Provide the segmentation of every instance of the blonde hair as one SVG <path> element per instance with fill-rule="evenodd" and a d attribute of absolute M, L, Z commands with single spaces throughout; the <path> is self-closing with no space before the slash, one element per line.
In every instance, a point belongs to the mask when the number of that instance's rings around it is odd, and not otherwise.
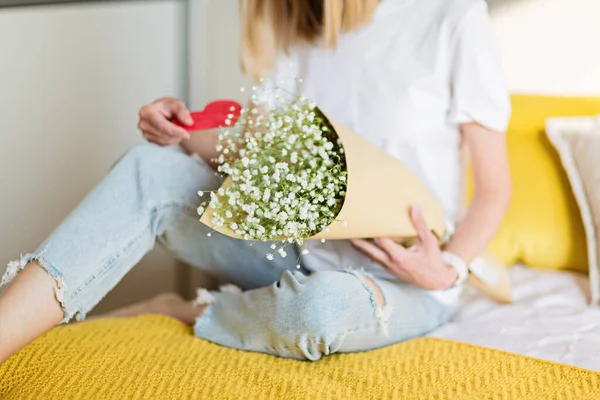
<path fill-rule="evenodd" d="M 374 10 L 380 0 L 241 0 L 242 32 L 242 67 L 245 73 L 255 78 L 261 77 L 272 69 L 278 52 L 288 52 L 293 45 L 303 42 L 315 44 L 320 38 L 326 48 L 334 48 L 337 44 L 341 34 L 359 27 L 370 20 Z"/>

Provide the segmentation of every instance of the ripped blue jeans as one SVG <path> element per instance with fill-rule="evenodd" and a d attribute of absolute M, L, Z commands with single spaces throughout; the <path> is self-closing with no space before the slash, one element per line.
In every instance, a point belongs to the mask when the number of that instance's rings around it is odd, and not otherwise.
<path fill-rule="evenodd" d="M 200 223 L 196 208 L 202 200 L 197 195 L 198 189 L 211 190 L 219 187 L 220 180 L 209 166 L 197 157 L 191 157 L 178 150 L 145 144 L 135 147 L 119 160 L 107 176 L 57 228 L 37 251 L 11 263 L 2 281 L 6 283 L 30 261 L 35 260 L 56 280 L 56 295 L 63 309 L 65 322 L 74 317 L 80 320 L 152 249 L 157 240 L 173 252 L 179 259 L 244 289 L 228 286 L 226 290 L 200 293 L 200 302 L 211 303 L 197 320 L 194 329 L 197 336 L 228 347 L 298 359 L 318 360 L 324 355 L 340 352 L 355 352 L 378 348 L 425 334 L 449 320 L 453 311 L 419 288 L 397 281 L 376 279 L 359 271 L 309 271 L 304 268 L 296 269 L 298 249 L 290 250 L 286 258 L 277 257 L 272 261 L 265 259 L 271 243 L 249 243 L 219 235 Z"/>

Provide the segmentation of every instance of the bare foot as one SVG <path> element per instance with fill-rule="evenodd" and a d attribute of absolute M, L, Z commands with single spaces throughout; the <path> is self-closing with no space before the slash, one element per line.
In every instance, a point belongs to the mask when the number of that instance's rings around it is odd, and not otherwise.
<path fill-rule="evenodd" d="M 174 293 L 165 293 L 156 296 L 148 300 L 128 306 L 123 307 L 102 315 L 88 319 L 131 317 L 146 314 L 157 314 L 169 316 L 189 325 L 193 325 L 196 318 L 200 316 L 205 309 L 207 305 L 197 305 L 190 301 L 186 301 L 180 296 Z"/>

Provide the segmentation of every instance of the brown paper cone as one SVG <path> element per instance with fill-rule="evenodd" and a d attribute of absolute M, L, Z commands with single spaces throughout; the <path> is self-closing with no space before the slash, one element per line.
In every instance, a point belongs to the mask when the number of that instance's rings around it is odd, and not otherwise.
<path fill-rule="evenodd" d="M 469 274 L 469 283 L 494 300 L 498 302 L 507 304 L 512 302 L 511 285 L 508 270 L 499 260 L 489 253 L 485 253 L 480 257 L 486 263 L 487 267 L 495 271 L 499 277 L 498 281 L 494 284 L 487 283 L 473 274 Z"/>
<path fill-rule="evenodd" d="M 330 226 L 328 232 L 319 233 L 309 239 L 339 239 L 389 237 L 399 242 L 409 241 L 415 238 L 416 233 L 409 217 L 410 205 L 419 205 L 425 221 L 438 238 L 442 238 L 446 228 L 446 224 L 442 207 L 419 179 L 402 163 L 357 134 L 332 120 L 328 119 L 342 143 L 348 172 L 346 196 L 341 210 L 335 221 Z M 200 221 L 210 227 L 223 234 L 236 238 L 241 238 L 227 227 L 214 227 L 211 223 L 213 213 L 209 207 L 202 216 Z M 225 188 L 230 186 L 231 182 L 228 178 L 221 187 Z M 340 221 L 346 221 L 345 228 Z"/>

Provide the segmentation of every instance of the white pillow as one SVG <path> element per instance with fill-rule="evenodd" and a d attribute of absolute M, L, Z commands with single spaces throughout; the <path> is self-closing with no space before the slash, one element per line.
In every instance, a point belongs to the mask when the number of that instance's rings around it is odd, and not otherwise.
<path fill-rule="evenodd" d="M 600 167 L 600 116 L 596 117 L 564 118 L 551 118 L 546 121 L 546 133 L 558 152 L 570 181 L 573 192 L 579 206 L 587 238 L 589 272 L 591 299 L 592 305 L 600 305 Z"/>

